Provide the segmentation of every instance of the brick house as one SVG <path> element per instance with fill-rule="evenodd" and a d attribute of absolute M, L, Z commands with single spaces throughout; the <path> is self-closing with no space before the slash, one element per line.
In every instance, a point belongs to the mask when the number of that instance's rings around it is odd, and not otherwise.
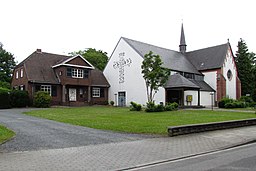
<path fill-rule="evenodd" d="M 110 86 L 108 82 L 102 72 L 90 64 L 87 60 L 82 57 L 78 55 L 73 57 L 42 52 L 40 49 L 38 49 L 23 61 L 16 66 L 13 72 L 12 82 L 11 85 L 13 89 L 25 90 L 28 91 L 30 99 L 33 99 L 35 92 L 40 91 L 44 91 L 48 92 L 52 97 L 52 105 L 64 105 L 77 106 L 99 104 L 105 104 L 108 100 L 108 89 Z"/>

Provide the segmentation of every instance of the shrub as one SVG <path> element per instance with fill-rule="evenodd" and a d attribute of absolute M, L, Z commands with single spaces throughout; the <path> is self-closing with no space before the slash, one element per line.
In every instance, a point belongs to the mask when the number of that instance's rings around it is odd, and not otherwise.
<path fill-rule="evenodd" d="M 241 96 L 239 100 L 240 101 L 250 103 L 254 102 L 253 101 L 252 97 L 246 96 Z"/>
<path fill-rule="evenodd" d="M 131 107 L 130 111 L 141 111 L 142 110 L 142 106 L 141 105 L 134 102 L 130 102 L 131 106 Z"/>
<path fill-rule="evenodd" d="M 178 104 L 175 102 L 171 103 L 168 103 L 165 107 L 166 112 L 167 111 L 171 111 L 179 109 L 178 108 Z"/>
<path fill-rule="evenodd" d="M 114 101 L 110 101 L 110 105 L 113 106 L 114 106 Z"/>
<path fill-rule="evenodd" d="M 222 99 L 221 99 L 218 104 L 219 108 L 225 108 L 225 104 L 230 103 L 232 103 L 234 100 L 227 97 L 226 97 Z"/>
<path fill-rule="evenodd" d="M 12 107 L 24 107 L 29 106 L 29 96 L 27 91 L 16 90 L 12 90 L 10 94 L 10 103 Z"/>
<path fill-rule="evenodd" d="M 155 111 L 153 112 L 161 112 L 165 111 L 165 108 L 163 104 L 159 104 L 155 106 Z"/>
<path fill-rule="evenodd" d="M 237 101 L 232 101 L 234 102 L 230 102 L 225 104 L 225 108 L 243 108 L 247 107 L 247 106 L 245 102 Z"/>
<path fill-rule="evenodd" d="M 3 109 L 9 108 L 11 107 L 10 102 L 10 96 L 9 91 L 11 91 L 5 88 L 1 88 L 0 86 L 0 108 Z"/>
<path fill-rule="evenodd" d="M 46 108 L 50 106 L 51 101 L 51 97 L 47 92 L 41 91 L 37 91 L 39 92 L 36 92 L 34 99 L 34 106 L 37 107 L 42 108 Z"/>
<path fill-rule="evenodd" d="M 154 112 L 155 110 L 155 106 L 154 102 L 149 102 L 146 104 L 146 108 L 145 111 L 148 112 Z"/>

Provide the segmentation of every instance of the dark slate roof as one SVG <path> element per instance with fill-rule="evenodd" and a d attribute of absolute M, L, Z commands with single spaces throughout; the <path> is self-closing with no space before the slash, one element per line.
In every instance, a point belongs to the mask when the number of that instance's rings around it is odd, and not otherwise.
<path fill-rule="evenodd" d="M 207 48 L 202 49 L 189 52 L 188 52 L 185 54 L 187 57 L 191 62 L 199 71 L 203 70 L 220 68 L 223 65 L 226 54 L 229 47 L 229 43 L 225 43 L 227 44 L 224 44 Z"/>
<path fill-rule="evenodd" d="M 188 79 L 196 85 L 199 86 L 201 91 L 206 91 L 215 92 L 215 91 L 211 86 L 210 88 L 210 84 L 209 86 L 205 81 L 194 80 L 190 79 Z"/>
<path fill-rule="evenodd" d="M 37 83 L 54 84 L 60 84 L 59 80 L 58 79 L 55 74 L 54 69 L 51 67 L 62 62 L 72 57 L 70 56 L 60 55 L 42 52 L 37 52 L 37 51 L 33 53 L 27 58 L 15 67 L 21 67 L 19 66 L 24 65 L 28 79 L 28 81 L 32 81 Z M 108 87 L 110 86 L 102 72 L 103 71 L 97 70 L 99 69 L 95 69 L 91 71 L 92 83 L 92 85 L 99 86 L 104 86 Z"/>
<path fill-rule="evenodd" d="M 183 76 L 179 74 L 173 74 L 175 75 L 170 75 L 168 80 L 164 87 L 167 88 L 184 88 L 199 89 L 200 87 L 189 80 Z"/>
<path fill-rule="evenodd" d="M 101 70 L 100 72 L 100 70 L 96 68 L 97 69 L 91 70 L 92 79 L 91 82 L 92 87 L 93 86 L 97 86 L 106 87 L 110 87 L 110 85 L 105 77 L 102 72 Z"/>
<path fill-rule="evenodd" d="M 159 47 L 141 42 L 137 41 L 122 37 L 122 39 L 126 41 L 142 58 L 146 54 L 150 52 L 148 51 L 152 51 L 155 55 L 156 54 L 160 55 L 163 62 L 163 67 L 165 67 L 175 71 L 180 71 L 185 72 L 198 74 L 202 75 L 191 63 L 182 53 L 175 51 Z"/>
<path fill-rule="evenodd" d="M 61 55 L 47 53 L 43 52 L 39 52 L 35 51 L 37 52 L 32 53 L 29 57 L 19 64 L 20 65 L 24 64 L 25 70 L 26 68 L 26 72 L 28 79 L 28 81 L 31 81 L 40 83 L 59 84 L 59 82 L 52 68 L 52 66 L 56 64 L 60 61 L 64 59 L 66 60 L 67 59 L 71 57 L 67 56 Z"/>

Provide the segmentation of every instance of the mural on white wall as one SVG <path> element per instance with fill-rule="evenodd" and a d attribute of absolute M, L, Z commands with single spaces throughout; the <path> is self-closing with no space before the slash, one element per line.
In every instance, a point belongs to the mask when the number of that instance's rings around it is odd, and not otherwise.
<path fill-rule="evenodd" d="M 125 73 L 125 67 L 127 67 L 125 66 L 130 67 L 132 62 L 131 58 L 125 58 L 125 52 L 121 52 L 123 53 L 119 53 L 119 60 L 114 62 L 113 64 L 113 68 L 116 69 L 120 70 L 118 71 L 119 73 L 119 84 L 121 84 L 125 82 L 125 76 L 124 71 Z"/>

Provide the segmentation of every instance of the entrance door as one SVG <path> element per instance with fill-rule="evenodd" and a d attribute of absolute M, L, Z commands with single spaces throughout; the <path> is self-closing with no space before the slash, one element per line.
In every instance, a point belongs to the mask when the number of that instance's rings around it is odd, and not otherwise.
<path fill-rule="evenodd" d="M 118 92 L 118 106 L 122 106 L 120 107 L 125 106 L 126 106 L 126 96 L 125 92 Z"/>
<path fill-rule="evenodd" d="M 74 88 L 69 88 L 69 101 L 76 101 L 76 89 Z"/>
<path fill-rule="evenodd" d="M 177 103 L 180 105 L 183 103 L 181 103 L 182 97 L 181 99 L 182 94 L 181 90 L 167 90 L 167 97 L 166 101 L 170 103 L 176 102 Z"/>

